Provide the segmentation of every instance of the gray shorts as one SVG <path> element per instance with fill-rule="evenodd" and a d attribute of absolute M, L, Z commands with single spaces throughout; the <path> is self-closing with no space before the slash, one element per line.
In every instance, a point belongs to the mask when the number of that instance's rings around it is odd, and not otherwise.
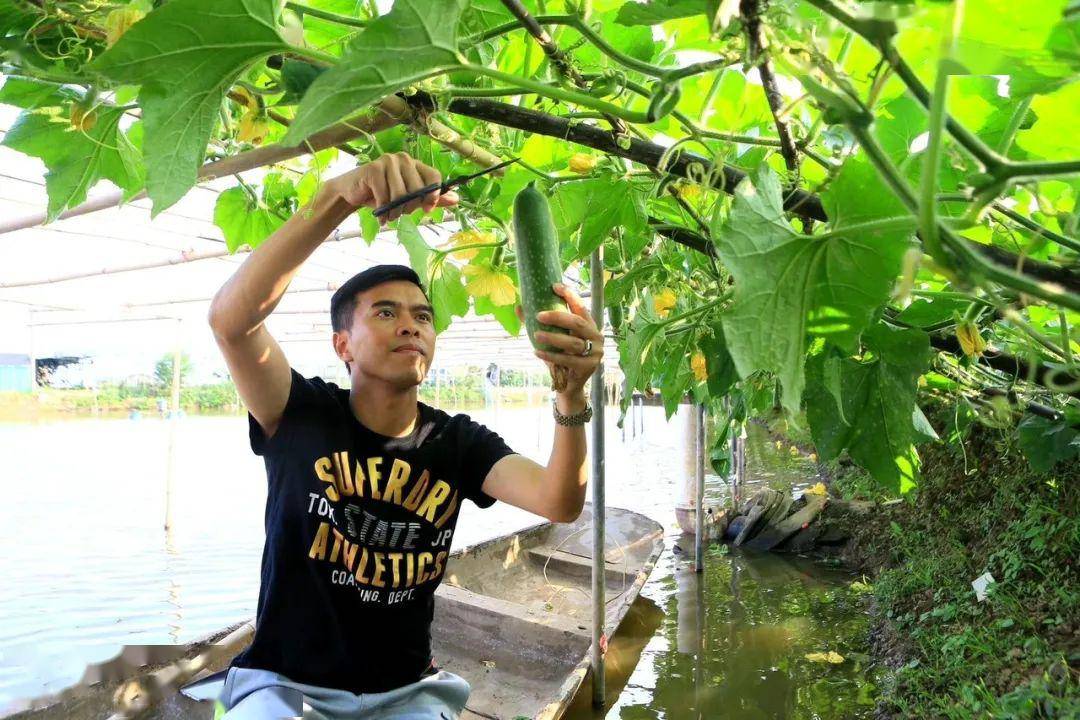
<path fill-rule="evenodd" d="M 440 670 L 414 683 L 382 693 L 355 694 L 348 691 L 293 682 L 283 675 L 264 670 L 232 667 L 186 686 L 180 692 L 194 700 L 215 700 L 215 720 L 278 720 L 300 718 L 307 720 L 458 720 L 472 689 L 466 680 L 446 670 Z"/>

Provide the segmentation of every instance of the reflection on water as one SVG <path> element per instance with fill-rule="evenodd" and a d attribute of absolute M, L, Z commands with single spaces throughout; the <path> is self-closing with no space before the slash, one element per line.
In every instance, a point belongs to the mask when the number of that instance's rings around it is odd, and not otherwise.
<path fill-rule="evenodd" d="M 245 417 L 186 417 L 176 421 L 172 531 L 164 532 L 166 461 L 171 423 L 156 418 L 72 420 L 31 424 L 0 424 L 0 554 L 4 581 L 0 586 L 0 711 L 15 700 L 53 692 L 78 681 L 87 665 L 114 657 L 122 645 L 185 643 L 254 614 L 258 588 L 265 489 L 264 463 L 249 451 Z M 671 549 L 680 541 L 673 512 L 682 480 L 676 423 L 665 424 L 661 408 L 644 408 L 643 434 L 616 429 L 614 411 L 607 412 L 607 502 L 651 516 L 668 528 L 667 549 L 608 651 L 610 717 L 645 718 L 745 717 L 750 718 L 857 717 L 853 699 L 867 690 L 855 661 L 866 623 L 846 597 L 847 576 L 811 563 L 766 556 L 710 556 L 704 577 L 683 570 L 684 557 Z M 554 425 L 548 404 L 540 407 L 468 411 L 473 417 L 499 431 L 514 449 L 544 464 L 549 456 Z M 536 523 L 537 517 L 501 503 L 483 512 L 466 502 L 453 543 L 456 549 Z M 771 452 L 759 436 L 751 435 L 751 471 L 767 482 L 801 486 L 812 468 L 794 458 Z M 843 666 L 822 666 L 807 662 L 804 653 L 834 649 L 849 658 Z M 573 718 L 592 717 L 585 683 L 585 702 L 571 712 Z M 714 478 L 709 496 L 720 497 L 724 486 Z"/>
<path fill-rule="evenodd" d="M 670 518 L 663 518 L 668 531 L 667 546 L 673 551 L 664 554 L 609 649 L 606 676 L 608 699 L 602 710 L 591 707 L 591 689 L 587 681 L 565 716 L 567 720 L 622 719 L 704 720 L 714 718 L 737 720 L 842 720 L 873 717 L 874 696 L 873 672 L 867 667 L 867 619 L 849 585 L 854 578 L 844 571 L 804 557 L 736 550 L 707 552 L 704 573 L 693 571 L 693 536 L 681 535 Z M 761 426 L 748 427 L 748 484 L 796 491 L 814 482 L 814 465 L 784 449 L 777 450 Z M 840 666 L 810 662 L 805 654 L 833 650 L 846 658 Z M 710 495 L 722 494 L 725 486 L 716 482 Z"/>

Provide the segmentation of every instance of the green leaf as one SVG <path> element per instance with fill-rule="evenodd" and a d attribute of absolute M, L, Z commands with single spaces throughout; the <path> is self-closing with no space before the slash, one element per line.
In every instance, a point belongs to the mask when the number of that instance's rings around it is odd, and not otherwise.
<path fill-rule="evenodd" d="M 613 228 L 620 227 L 628 234 L 635 235 L 643 233 L 648 222 L 642 194 L 628 182 L 604 177 L 575 182 L 560 183 L 551 199 L 553 218 L 563 246 L 569 246 L 574 235 L 578 236 L 575 258 L 586 257 L 603 242 Z"/>
<path fill-rule="evenodd" d="M 443 71 L 459 67 L 457 41 L 458 20 L 467 0 L 397 0 L 389 13 L 374 20 L 351 41 L 338 64 L 319 76 L 309 88 L 298 108 L 296 117 L 283 141 L 286 145 L 296 145 L 310 135 L 381 98 L 406 86 Z"/>
<path fill-rule="evenodd" d="M 477 315 L 485 315 L 490 314 L 494 316 L 507 331 L 510 335 L 515 336 L 520 335 L 521 323 L 517 316 L 514 305 L 495 306 L 491 301 L 489 297 L 478 297 L 474 299 L 474 310 Z"/>
<path fill-rule="evenodd" d="M 937 298 L 931 301 L 924 299 L 918 299 L 913 302 L 898 315 L 897 319 L 904 323 L 924 328 L 952 320 L 956 313 L 963 313 L 971 303 L 967 300 L 947 298 Z"/>
<path fill-rule="evenodd" d="M 722 397 L 726 395 L 730 389 L 739 379 L 733 360 L 727 348 L 721 324 L 717 324 L 711 327 L 711 334 L 703 335 L 699 343 L 700 348 L 705 357 L 708 376 L 707 385 L 710 395 L 715 398 Z"/>
<path fill-rule="evenodd" d="M 8 77 L 0 90 L 0 104 L 5 104 L 26 109 L 32 109 L 44 106 L 61 106 L 80 98 L 80 94 L 71 89 L 64 86 L 31 78 Z"/>
<path fill-rule="evenodd" d="M 222 230 L 229 252 L 234 253 L 245 244 L 252 249 L 257 248 L 265 239 L 285 222 L 284 218 L 272 212 L 266 207 L 252 199 L 247 190 L 238 186 L 224 191 L 219 195 L 214 212 L 214 223 Z"/>
<path fill-rule="evenodd" d="M 1017 429 L 1020 448 L 1035 472 L 1049 472 L 1058 462 L 1080 457 L 1080 430 L 1070 425 L 1065 417 L 1055 421 L 1040 416 L 1028 415 L 1019 424 Z"/>
<path fill-rule="evenodd" d="M 683 332 L 673 339 L 665 338 L 656 348 L 656 357 L 664 359 L 659 367 L 658 383 L 667 420 L 673 415 L 693 382 L 693 376 L 689 360 L 694 338 L 693 332 Z"/>
<path fill-rule="evenodd" d="M 276 23 L 279 4 L 273 0 L 174 0 L 161 6 L 130 28 L 113 47 L 87 67 L 114 82 L 142 85 L 139 96 L 146 130 L 144 153 L 147 170 L 147 191 L 153 202 L 154 216 L 175 203 L 194 185 L 225 93 L 245 68 L 258 59 L 291 47 L 280 37 Z"/>
<path fill-rule="evenodd" d="M 39 158 L 48 168 L 45 178 L 48 197 L 47 217 L 50 222 L 66 209 L 82 203 L 86 198 L 88 189 L 105 177 L 132 194 L 141 187 L 141 179 L 129 156 L 131 143 L 118 128 L 123 111 L 103 105 L 96 110 L 97 118 L 90 130 L 83 132 L 72 128 L 68 120 L 55 107 L 23 112 L 5 135 L 2 144 L 27 155 Z"/>
<path fill-rule="evenodd" d="M 1054 90 L 1075 78 L 1080 69 L 1080 19 L 1075 12 L 1066 20 L 1065 11 L 1071 0 L 1043 0 L 1035 13 L 1029 6 L 1009 0 L 980 0 L 977 11 L 970 9 L 964 13 L 963 22 L 956 44 L 955 60 L 973 75 L 1008 75 L 1010 79 L 1010 93 L 1013 98 Z"/>
<path fill-rule="evenodd" d="M 628 26 L 618 23 L 616 13 L 610 12 L 594 12 L 590 17 L 590 23 L 602 29 L 604 40 L 618 50 L 634 58 L 645 61 L 652 60 L 660 44 L 653 39 L 651 29 L 645 25 Z M 607 67 L 621 69 L 620 65 L 603 53 L 590 43 L 586 43 L 574 53 L 575 60 L 583 67 L 597 69 Z M 566 28 L 566 38 L 561 44 L 573 45 L 581 36 L 576 30 Z"/>
<path fill-rule="evenodd" d="M 370 245 L 373 243 L 381 229 L 381 225 L 379 220 L 373 213 L 372 209 L 368 208 L 361 208 L 358 213 L 361 228 L 362 236 L 366 244 Z"/>
<path fill-rule="evenodd" d="M 422 237 L 416 224 L 410 216 L 404 215 L 398 220 L 397 233 L 398 239 L 407 251 L 412 269 L 419 275 L 426 288 L 429 280 L 429 260 L 431 253 L 430 247 Z"/>
<path fill-rule="evenodd" d="M 619 10 L 616 17 L 616 22 L 622 25 L 654 25 L 670 20 L 706 14 L 707 10 L 707 4 L 705 0 L 653 0 L 644 3 L 627 2 Z"/>
<path fill-rule="evenodd" d="M 463 283 L 460 270 L 450 262 L 442 262 L 430 283 L 430 293 L 435 316 L 434 325 L 436 333 L 440 333 L 450 325 L 452 316 L 461 317 L 467 314 L 469 308 L 468 293 Z"/>
<path fill-rule="evenodd" d="M 629 387 L 633 389 L 643 389 L 650 378 L 643 373 L 643 367 L 649 360 L 657 334 L 664 328 L 663 324 L 647 319 L 644 313 L 639 310 L 631 323 L 624 340 L 619 342 L 620 364 Z"/>
<path fill-rule="evenodd" d="M 284 58 L 281 69 L 281 77 L 284 94 L 276 105 L 292 105 L 298 103 L 311 85 L 326 69 L 310 63 Z"/>
<path fill-rule="evenodd" d="M 862 338 L 868 352 L 861 359 L 843 358 L 839 363 L 842 408 L 837 402 L 835 392 L 826 386 L 825 367 L 829 352 L 812 357 L 807 364 L 806 413 L 814 441 L 821 457 L 826 460 L 834 459 L 845 449 L 854 461 L 869 471 L 879 483 L 895 492 L 904 493 L 916 484 L 918 457 L 913 445 L 928 434 L 925 424 L 915 422 L 918 409 L 915 403 L 918 378 L 928 364 L 930 350 L 928 336 L 919 330 L 893 330 L 882 323 L 867 329 Z"/>
<path fill-rule="evenodd" d="M 803 365 L 808 331 L 850 348 L 881 302 L 886 301 L 907 242 L 906 233 L 864 232 L 849 235 L 845 229 L 890 206 L 886 198 L 867 199 L 865 209 L 858 205 L 855 184 L 866 176 L 856 168 L 847 179 L 837 178 L 841 189 L 825 198 L 835 229 L 821 236 L 806 236 L 795 232 L 785 218 L 778 178 L 765 164 L 761 166 L 752 185 L 748 178 L 737 187 L 732 211 L 714 235 L 719 237 L 719 255 L 736 280 L 734 303 L 722 322 L 729 349 L 742 378 L 762 369 L 777 374 L 783 387 L 783 404 L 793 413 L 798 411 L 804 385 Z"/>

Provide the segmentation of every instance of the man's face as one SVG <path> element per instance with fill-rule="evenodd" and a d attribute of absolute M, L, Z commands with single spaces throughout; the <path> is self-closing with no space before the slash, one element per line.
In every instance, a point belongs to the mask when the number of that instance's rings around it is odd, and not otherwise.
<path fill-rule="evenodd" d="M 368 289 L 358 295 L 351 329 L 333 333 L 334 348 L 342 360 L 350 363 L 352 380 L 364 378 L 380 380 L 400 389 L 406 389 L 420 384 L 424 379 L 433 359 L 436 335 L 434 329 L 432 308 L 420 288 L 408 281 L 397 280 L 386 282 Z"/>

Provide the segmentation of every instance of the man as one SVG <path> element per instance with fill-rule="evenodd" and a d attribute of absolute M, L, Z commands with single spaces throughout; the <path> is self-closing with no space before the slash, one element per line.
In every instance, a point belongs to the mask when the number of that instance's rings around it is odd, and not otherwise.
<path fill-rule="evenodd" d="M 228 720 L 248 720 L 287 717 L 439 720 L 458 717 L 471 690 L 464 679 L 435 667 L 429 650 L 434 591 L 442 577 L 462 499 L 486 508 L 498 499 L 560 523 L 579 516 L 586 487 L 584 423 L 590 416 L 583 387 L 602 357 L 602 336 L 579 297 L 559 284 L 553 289 L 567 301 L 570 312 L 540 312 L 540 321 L 569 329 L 571 334 L 543 334 L 539 338 L 564 352 L 536 354 L 551 366 L 565 366 L 569 381 L 555 399 L 556 432 L 547 467 L 514 453 L 498 435 L 463 415 L 452 416 L 417 401 L 417 392 L 435 356 L 433 309 L 419 277 L 407 266 L 380 264 L 347 280 L 331 299 L 333 349 L 351 374 L 350 390 L 295 372 L 264 324 L 302 263 L 335 228 L 360 207 L 375 207 L 441 179 L 438 172 L 403 153 L 384 156 L 327 182 L 308 207 L 297 213 L 253 252 L 213 298 L 208 321 L 248 411 L 251 449 L 265 460 L 268 482 L 262 574 L 254 639 L 225 672 L 184 690 L 190 697 L 215 698 Z M 456 205 L 456 194 L 434 192 L 390 214 L 390 220 L 418 208 Z"/>

